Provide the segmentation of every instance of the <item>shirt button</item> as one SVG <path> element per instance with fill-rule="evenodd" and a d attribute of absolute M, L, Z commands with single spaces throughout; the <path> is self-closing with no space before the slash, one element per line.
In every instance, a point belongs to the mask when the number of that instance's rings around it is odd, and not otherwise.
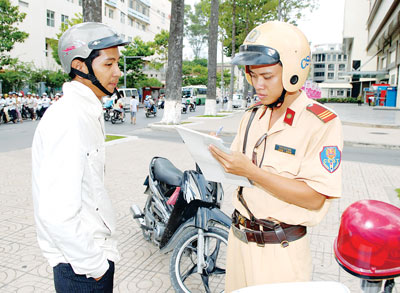
<path fill-rule="evenodd" d="M 96 208 L 96 212 L 97 211 L 100 209 Z"/>

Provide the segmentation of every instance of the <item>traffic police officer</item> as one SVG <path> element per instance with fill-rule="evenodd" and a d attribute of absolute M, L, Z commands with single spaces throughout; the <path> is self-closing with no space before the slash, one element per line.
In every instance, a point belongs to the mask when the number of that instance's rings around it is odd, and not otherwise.
<path fill-rule="evenodd" d="M 301 89 L 308 76 L 311 59 L 311 55 L 308 41 L 301 31 L 293 25 L 281 22 L 271 21 L 258 26 L 249 33 L 239 52 L 232 61 L 235 65 L 245 65 L 246 79 L 255 89 L 260 102 L 249 108 L 243 117 L 231 148 L 231 154 L 226 154 L 214 146 L 210 146 L 210 150 L 213 155 L 229 173 L 247 177 L 253 185 L 252 189 L 239 187 L 234 198 L 234 210 L 228 244 L 226 278 L 226 291 L 230 292 L 243 287 L 278 282 L 297 282 L 310 280 L 312 267 L 307 227 L 318 224 L 326 214 L 332 200 L 341 196 L 341 154 L 343 145 L 341 124 L 335 113 L 313 100 L 309 99 Z"/>

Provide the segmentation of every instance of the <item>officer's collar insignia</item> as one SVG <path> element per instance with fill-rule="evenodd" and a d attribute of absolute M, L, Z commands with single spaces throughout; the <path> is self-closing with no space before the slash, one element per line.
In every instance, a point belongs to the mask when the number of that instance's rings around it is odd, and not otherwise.
<path fill-rule="evenodd" d="M 295 155 L 296 151 L 296 149 L 280 145 L 276 144 L 275 146 L 275 150 L 281 152 L 292 155 Z"/>
<path fill-rule="evenodd" d="M 336 171 L 339 167 L 341 162 L 341 152 L 337 146 L 325 146 L 320 153 L 320 160 L 322 165 L 328 172 L 332 173 Z"/>
<path fill-rule="evenodd" d="M 293 123 L 294 118 L 295 114 L 295 112 L 289 108 L 287 108 L 287 110 L 285 114 L 284 120 L 284 124 L 285 123 L 291 126 Z"/>
<path fill-rule="evenodd" d="M 338 116 L 337 115 L 328 109 L 321 105 L 314 103 L 307 106 L 307 110 L 314 114 L 315 115 L 322 121 L 325 123 L 326 123 Z"/>

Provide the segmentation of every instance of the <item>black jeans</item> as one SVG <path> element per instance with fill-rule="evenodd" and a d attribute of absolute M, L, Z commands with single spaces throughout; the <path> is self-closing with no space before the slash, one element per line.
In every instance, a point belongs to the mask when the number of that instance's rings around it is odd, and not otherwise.
<path fill-rule="evenodd" d="M 109 269 L 98 282 L 93 278 L 88 278 L 84 275 L 75 274 L 70 264 L 66 263 L 61 263 L 53 268 L 55 289 L 57 293 L 68 293 L 72 292 L 81 293 L 111 293 L 113 290 L 114 264 L 112 261 L 108 261 L 109 263 Z"/>

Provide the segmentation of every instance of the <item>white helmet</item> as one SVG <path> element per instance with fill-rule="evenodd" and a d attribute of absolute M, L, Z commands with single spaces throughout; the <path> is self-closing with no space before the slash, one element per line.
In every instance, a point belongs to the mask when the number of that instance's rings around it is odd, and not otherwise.
<path fill-rule="evenodd" d="M 92 64 L 92 58 L 88 58 L 93 50 L 99 50 L 119 46 L 123 46 L 129 44 L 129 42 L 124 41 L 122 37 L 113 29 L 107 25 L 95 22 L 88 22 L 82 23 L 73 26 L 63 33 L 58 44 L 58 54 L 63 68 L 68 75 L 71 72 L 84 78 L 89 80 L 105 94 L 110 96 L 113 94 L 104 88 L 104 87 L 98 80 L 93 71 Z M 71 63 L 75 58 L 80 58 L 84 59 L 89 72 L 88 74 L 82 72 L 71 67 Z"/>

